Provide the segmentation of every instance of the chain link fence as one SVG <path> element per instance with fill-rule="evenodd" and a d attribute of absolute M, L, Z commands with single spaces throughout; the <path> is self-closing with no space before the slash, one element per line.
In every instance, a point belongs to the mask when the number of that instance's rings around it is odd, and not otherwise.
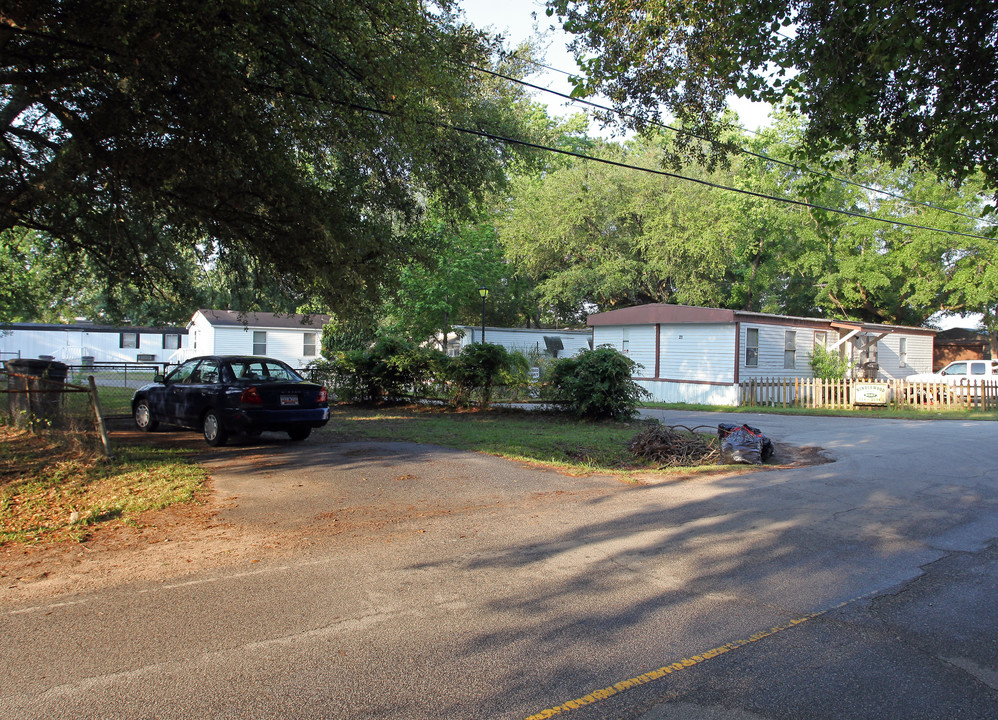
<path fill-rule="evenodd" d="M 89 377 L 93 377 L 98 391 L 101 407 L 106 420 L 123 420 L 131 417 L 131 399 L 137 389 L 147 384 L 152 383 L 157 375 L 164 375 L 172 367 L 167 364 L 146 364 L 123 363 L 111 364 L 68 366 L 67 382 L 79 385 L 87 385 Z"/>
<path fill-rule="evenodd" d="M 17 360 L 0 367 L 0 418 L 4 423 L 79 445 L 92 446 L 107 456 L 112 455 L 106 422 L 110 420 L 124 420 L 131 418 L 131 398 L 137 388 L 153 381 L 154 377 L 164 371 L 164 366 L 141 364 L 90 365 L 71 366 L 34 360 Z"/>

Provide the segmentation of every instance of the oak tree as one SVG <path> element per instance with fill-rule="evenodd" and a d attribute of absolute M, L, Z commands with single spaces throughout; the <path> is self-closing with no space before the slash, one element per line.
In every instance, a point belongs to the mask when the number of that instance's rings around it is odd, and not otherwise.
<path fill-rule="evenodd" d="M 181 295 L 187 289 L 186 276 L 176 271 L 191 251 L 206 268 L 247 267 L 291 299 L 319 297 L 331 309 L 348 305 L 352 298 L 368 293 L 404 259 L 420 251 L 405 230 L 418 221 L 427 196 L 461 210 L 504 181 L 504 167 L 518 150 L 454 127 L 514 136 L 519 122 L 514 91 L 472 69 L 495 61 L 498 40 L 461 22 L 451 0 L 286 0 L 10 0 L 0 10 L 0 231 L 17 228 L 35 231 L 77 271 L 84 267 L 109 288 L 120 284 Z"/>
<path fill-rule="evenodd" d="M 729 95 L 786 105 L 809 119 L 805 139 L 812 158 L 841 147 L 869 149 L 896 167 L 912 157 L 939 176 L 959 183 L 981 169 L 989 189 L 998 190 L 998 135 L 994 131 L 993 109 L 998 103 L 998 3 L 943 0 L 792 0 L 548 0 L 548 13 L 560 17 L 566 31 L 576 35 L 572 45 L 582 68 L 576 90 L 578 94 L 604 93 L 639 126 L 660 118 L 663 109 L 677 117 L 693 134 L 718 140 L 725 124 L 720 114 Z M 678 136 L 679 154 L 714 161 L 726 153 L 722 145 L 703 146 L 689 135 Z"/>

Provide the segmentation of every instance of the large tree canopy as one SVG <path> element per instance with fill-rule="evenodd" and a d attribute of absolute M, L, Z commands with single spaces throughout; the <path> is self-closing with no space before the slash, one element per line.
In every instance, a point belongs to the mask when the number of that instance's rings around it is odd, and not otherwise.
<path fill-rule="evenodd" d="M 518 269 L 536 280 L 540 303 L 556 309 L 559 316 L 583 323 L 588 312 L 650 302 L 722 303 L 725 299 L 716 292 L 730 249 L 715 230 L 718 214 L 713 210 L 718 198 L 702 186 L 685 184 L 648 173 L 584 161 L 575 161 L 537 176 L 520 178 L 515 184 L 510 210 L 499 220 L 500 235 L 510 259 Z M 607 159 L 648 166 L 653 164 L 660 151 L 657 137 L 621 147 L 611 143 L 598 148 L 593 153 Z"/>
<path fill-rule="evenodd" d="M 511 263 L 522 275 L 534 278 L 540 303 L 557 308 L 561 316 L 583 318 L 590 311 L 653 302 L 673 302 L 808 316 L 920 325 L 939 309 L 988 311 L 995 303 L 987 298 L 996 281 L 986 264 L 997 257 L 992 242 L 947 233 L 973 233 L 981 204 L 979 177 L 968 178 L 959 192 L 908 166 L 896 170 L 862 152 L 854 159 L 855 171 L 849 182 L 829 175 L 815 176 L 783 161 L 801 143 L 802 124 L 797 117 L 778 114 L 776 125 L 752 137 L 734 136 L 732 141 L 752 152 L 733 159 L 730 167 L 707 174 L 697 168 L 686 168 L 683 173 L 751 194 L 737 193 L 640 171 L 660 158 L 662 138 L 649 134 L 620 146 L 608 143 L 595 153 L 636 167 L 620 167 L 579 160 L 515 181 L 509 209 L 499 218 L 498 230 Z M 811 207 L 778 205 L 764 196 L 799 198 Z M 924 199 L 922 205 L 901 199 L 908 194 Z M 869 214 L 905 225 L 877 222 Z"/>
<path fill-rule="evenodd" d="M 717 139 L 721 126 L 718 114 L 730 94 L 774 103 L 787 102 L 808 119 L 806 144 L 816 158 L 833 147 L 873 148 L 896 167 L 912 156 L 939 175 L 960 183 L 981 167 L 989 189 L 998 189 L 998 133 L 994 133 L 998 103 L 998 3 L 943 0 L 791 0 L 549 0 L 549 12 L 562 18 L 566 30 L 576 35 L 573 45 L 584 71 L 576 92 L 602 92 L 642 123 L 658 118 L 661 104 L 696 134 Z M 688 142 L 685 149 L 700 153 L 701 145 Z"/>
<path fill-rule="evenodd" d="M 300 297 L 288 297 L 280 283 L 258 273 L 259 264 L 252 258 L 231 256 L 227 267 L 199 262 L 197 248 L 179 248 L 171 263 L 172 278 L 183 285 L 183 293 L 149 292 L 129 283 L 109 284 L 101 281 L 94 260 L 86 256 L 67 257 L 63 252 L 51 254 L 51 240 L 36 231 L 16 229 L 0 232 L 0 322 L 58 322 L 67 318 L 83 317 L 105 324 L 133 324 L 150 326 L 184 324 L 190 319 L 192 308 L 233 308 L 246 312 L 317 313 L 322 311 L 323 303 Z"/>
<path fill-rule="evenodd" d="M 283 0 L 13 0 L 0 8 L 0 232 L 14 228 L 35 230 L 69 266 L 87 267 L 106 285 L 125 284 L 183 294 L 192 252 L 206 268 L 249 267 L 291 298 L 321 298 L 332 310 L 377 287 L 378 279 L 414 250 L 404 230 L 418 219 L 423 204 L 430 195 L 448 207 L 464 207 L 504 180 L 510 147 L 448 129 L 455 125 L 515 136 L 518 117 L 513 92 L 470 68 L 492 62 L 496 41 L 457 20 L 450 0 Z"/>

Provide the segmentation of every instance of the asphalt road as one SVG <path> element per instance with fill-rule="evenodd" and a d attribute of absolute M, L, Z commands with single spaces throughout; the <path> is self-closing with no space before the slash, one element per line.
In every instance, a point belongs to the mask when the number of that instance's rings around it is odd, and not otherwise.
<path fill-rule="evenodd" d="M 484 456 L 401 443 L 322 444 L 321 433 L 304 445 L 279 444 L 229 453 L 213 467 L 218 494 L 233 499 L 224 519 L 252 531 L 304 539 L 281 557 L 157 583 L 137 583 L 0 609 L 0 718 L 515 718 L 562 716 L 589 718 L 998 718 L 998 456 L 995 423 L 890 421 L 735 414 L 730 419 L 755 425 L 779 443 L 820 446 L 835 463 L 634 485 L 605 477 L 574 478 Z M 667 411 L 654 413 L 670 424 L 717 424 L 725 416 Z"/>

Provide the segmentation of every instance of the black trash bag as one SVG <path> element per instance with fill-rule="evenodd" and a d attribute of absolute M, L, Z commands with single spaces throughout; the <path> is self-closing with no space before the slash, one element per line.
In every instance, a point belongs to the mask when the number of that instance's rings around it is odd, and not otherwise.
<path fill-rule="evenodd" d="M 721 464 L 761 464 L 773 456 L 774 448 L 772 441 L 756 428 L 746 425 L 735 425 L 721 422 L 718 426 L 718 436 L 721 441 Z"/>

